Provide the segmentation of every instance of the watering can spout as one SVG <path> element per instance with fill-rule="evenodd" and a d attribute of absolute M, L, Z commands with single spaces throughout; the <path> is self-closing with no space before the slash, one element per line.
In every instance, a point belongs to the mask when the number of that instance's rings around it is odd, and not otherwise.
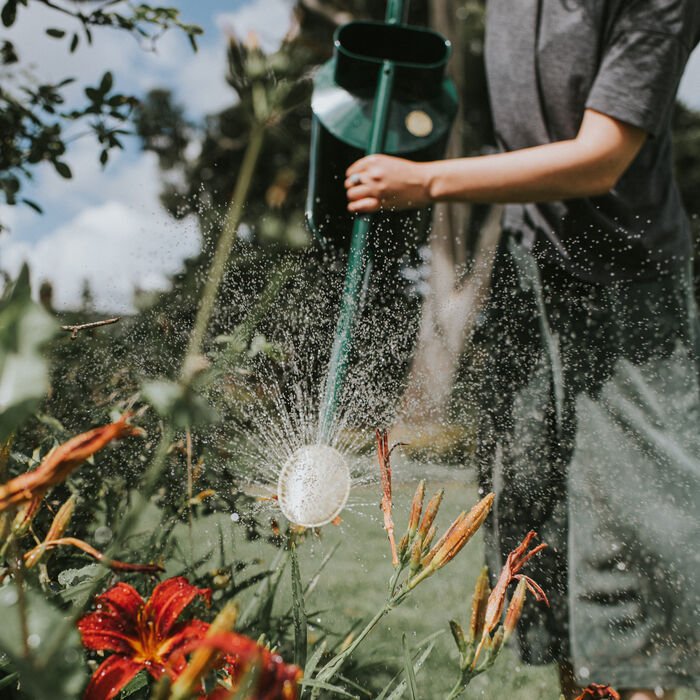
<path fill-rule="evenodd" d="M 334 38 L 334 57 L 316 74 L 312 102 L 313 118 L 307 220 L 312 231 L 324 244 L 339 243 L 348 250 L 348 262 L 339 315 L 320 408 L 319 427 L 320 442 L 330 442 L 345 384 L 351 351 L 353 330 L 361 311 L 362 290 L 366 287 L 371 266 L 370 261 L 378 220 L 383 231 L 402 232 L 409 228 L 422 238 L 427 218 L 415 212 L 352 217 L 347 211 L 344 183 L 345 169 L 364 154 L 387 153 L 416 160 L 433 160 L 443 155 L 457 103 L 453 84 L 444 75 L 450 52 L 450 44 L 437 32 L 404 24 L 405 0 L 388 0 L 385 22 L 351 22 L 338 28 Z M 416 122 L 424 126 L 419 130 L 414 129 Z"/>

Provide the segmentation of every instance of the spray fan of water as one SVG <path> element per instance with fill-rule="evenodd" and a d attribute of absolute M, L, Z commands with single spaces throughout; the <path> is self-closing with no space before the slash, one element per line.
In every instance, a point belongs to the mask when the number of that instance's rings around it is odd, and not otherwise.
<path fill-rule="evenodd" d="M 349 371 L 337 414 L 329 431 L 323 431 L 319 408 L 323 394 L 326 367 L 335 328 L 336 312 L 329 300 L 336 296 L 342 280 L 340 275 L 333 276 L 327 272 L 323 277 L 296 275 L 275 306 L 274 312 L 258 328 L 267 343 L 277 346 L 281 360 L 273 364 L 262 356 L 252 359 L 249 383 L 254 384 L 256 400 L 247 402 L 243 408 L 235 452 L 247 465 L 245 471 L 251 475 L 251 490 L 265 496 L 264 503 L 275 503 L 290 522 L 307 527 L 318 527 L 333 521 L 348 504 L 352 507 L 352 486 L 376 477 L 374 459 L 357 459 L 358 453 L 367 452 L 373 443 L 373 427 L 392 423 L 401 373 L 392 369 L 410 344 L 406 340 L 406 324 L 395 324 L 402 331 L 394 334 L 387 326 L 387 315 L 395 311 L 384 304 L 373 305 L 371 314 L 365 314 L 356 338 L 358 346 L 366 349 Z"/>

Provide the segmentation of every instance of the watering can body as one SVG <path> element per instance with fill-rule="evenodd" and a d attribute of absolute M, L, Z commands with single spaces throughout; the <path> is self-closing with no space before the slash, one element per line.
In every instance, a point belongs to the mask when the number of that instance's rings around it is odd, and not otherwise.
<path fill-rule="evenodd" d="M 321 67 L 315 76 L 312 100 L 312 141 L 306 217 L 310 229 L 324 245 L 340 248 L 347 247 L 353 227 L 353 216 L 348 213 L 344 184 L 346 169 L 351 163 L 365 155 L 372 124 L 374 101 L 379 72 L 384 61 L 391 60 L 395 66 L 395 78 L 383 152 L 417 161 L 429 161 L 443 157 L 450 128 L 457 110 L 457 98 L 453 83 L 444 74 L 451 46 L 441 35 L 431 30 L 407 25 L 364 21 L 355 21 L 341 26 L 335 33 L 333 58 Z M 429 225 L 428 211 L 415 210 L 410 212 L 382 213 L 375 218 L 371 244 L 397 260 L 407 248 L 414 247 L 424 239 Z"/>

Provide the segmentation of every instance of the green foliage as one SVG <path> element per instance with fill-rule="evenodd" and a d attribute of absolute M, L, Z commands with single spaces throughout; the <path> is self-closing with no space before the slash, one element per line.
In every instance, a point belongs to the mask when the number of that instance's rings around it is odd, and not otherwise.
<path fill-rule="evenodd" d="M 74 82 L 74 78 L 67 77 L 54 83 L 43 83 L 22 63 L 20 53 L 11 39 L 4 39 L 0 48 L 0 73 L 2 80 L 0 91 L 0 131 L 3 135 L 0 151 L 0 188 L 8 205 L 23 203 L 41 212 L 40 204 L 20 196 L 23 182 L 32 177 L 33 167 L 44 162 L 50 163 L 61 177 L 70 179 L 73 171 L 65 161 L 69 141 L 65 131 L 73 124 L 81 124 L 93 135 L 100 147 L 99 161 L 105 166 L 112 150 L 123 148 L 122 137 L 130 133 L 126 127 L 138 100 L 132 95 L 126 95 L 113 90 L 113 74 L 107 71 L 96 86 L 83 86 L 86 103 L 67 107 L 66 88 Z M 202 32 L 198 26 L 184 23 L 175 8 L 130 3 L 120 0 L 102 5 L 86 12 L 75 5 L 57 5 L 41 0 L 5 0 L 0 14 L 4 26 L 11 30 L 17 19 L 18 11 L 29 11 L 33 5 L 47 7 L 62 17 L 68 17 L 76 24 L 75 32 L 48 26 L 45 33 L 51 38 L 66 42 L 68 52 L 75 52 L 82 39 L 89 44 L 94 42 L 93 29 L 113 28 L 136 36 L 153 44 L 167 29 L 176 28 L 186 33 L 196 51 L 196 36 Z"/>
<path fill-rule="evenodd" d="M 4 443 L 37 407 L 48 391 L 49 385 L 49 372 L 48 363 L 43 353 L 46 345 L 57 331 L 57 325 L 51 316 L 30 298 L 29 269 L 25 265 L 15 283 L 0 302 L 0 444 Z"/>
<path fill-rule="evenodd" d="M 62 628 L 64 615 L 60 609 L 51 604 L 41 592 L 29 589 L 20 592 L 16 583 L 6 583 L 0 587 L 0 609 L 3 622 L 0 626 L 0 649 L 11 659 L 12 665 L 22 681 L 23 690 L 32 698 L 54 698 L 58 700 L 74 700 L 79 694 L 87 678 L 86 667 L 80 649 L 77 630 L 71 629 L 67 638 L 56 648 L 56 638 Z"/>

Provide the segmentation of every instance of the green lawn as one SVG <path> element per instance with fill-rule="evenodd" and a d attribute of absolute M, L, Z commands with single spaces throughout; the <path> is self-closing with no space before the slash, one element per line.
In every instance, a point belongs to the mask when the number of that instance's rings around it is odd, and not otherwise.
<path fill-rule="evenodd" d="M 323 558 L 337 542 L 340 546 L 307 603 L 307 610 L 323 610 L 319 618 L 324 624 L 340 631 L 348 629 L 353 621 L 371 616 L 382 604 L 392 567 L 379 508 L 379 485 L 374 485 L 355 488 L 341 526 L 324 528 L 322 538 L 308 541 L 299 553 L 303 580 L 313 575 Z M 406 633 L 409 643 L 415 644 L 437 630 L 445 630 L 426 665 L 418 676 L 418 693 L 420 700 L 439 700 L 445 697 L 456 677 L 456 651 L 448 629 L 448 619 L 456 618 L 466 625 L 471 592 L 482 563 L 482 543 L 478 537 L 468 545 L 452 563 L 421 585 L 403 606 L 393 611 L 361 646 L 360 657 L 365 661 L 391 659 L 400 664 L 402 634 Z M 426 466 L 400 464 L 395 470 L 395 520 L 399 539 L 405 527 L 409 503 L 418 479 L 425 475 L 428 481 L 428 495 L 438 488 L 445 487 L 446 494 L 439 520 L 439 532 L 463 509 L 476 503 L 476 491 L 470 472 L 437 467 L 427 474 Z M 555 669 L 525 667 L 508 648 L 491 671 L 473 682 L 466 697 L 487 700 L 559 700 Z M 243 558 L 272 556 L 273 548 L 236 539 L 237 556 Z M 289 604 L 288 576 L 279 594 L 279 603 L 286 609 Z M 679 694 L 678 700 L 700 700 L 697 694 L 687 692 Z"/>

